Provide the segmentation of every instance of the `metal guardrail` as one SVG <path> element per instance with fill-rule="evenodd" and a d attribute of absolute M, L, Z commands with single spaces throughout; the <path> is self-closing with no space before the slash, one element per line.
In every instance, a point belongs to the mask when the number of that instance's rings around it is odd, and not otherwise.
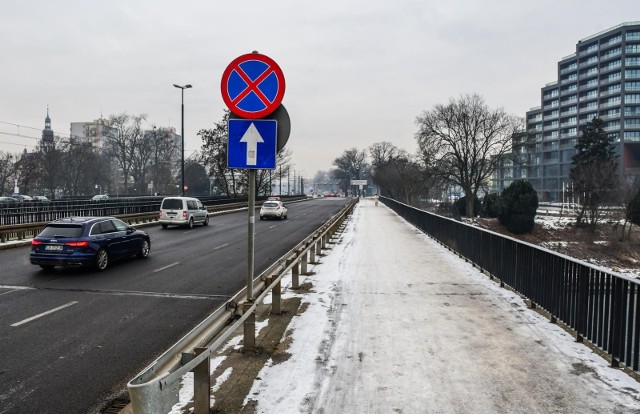
<path fill-rule="evenodd" d="M 22 240 L 33 238 L 46 226 L 49 221 L 42 221 L 38 222 L 0 226 L 0 245 L 9 241 Z M 111 215 L 120 219 L 131 225 L 146 223 L 157 222 L 159 207 L 151 212 L 120 214 L 107 214 L 110 210 L 86 210 L 84 216 L 94 215 L 99 216 L 107 216 Z M 238 209 L 247 208 L 247 202 L 238 202 L 223 204 L 206 206 L 209 213 L 216 213 Z M 297 198 L 291 198 L 286 201 L 290 202 L 306 199 L 306 197 L 299 197 Z M 62 214 L 59 218 L 69 216 L 69 214 Z M 260 201 L 257 205 L 261 205 Z"/>
<path fill-rule="evenodd" d="M 255 299 L 247 298 L 246 287 L 208 317 L 176 343 L 127 384 L 133 412 L 137 414 L 153 414 L 170 411 L 172 406 L 178 402 L 178 395 L 181 377 L 190 371 L 194 371 L 195 412 L 209 412 L 210 386 L 200 386 L 204 383 L 209 384 L 209 370 L 201 368 L 208 365 L 208 359 L 234 332 L 240 325 L 244 324 L 245 344 L 255 344 L 255 308 L 270 292 L 272 292 L 272 313 L 280 313 L 281 279 L 291 271 L 293 289 L 299 288 L 299 275 L 307 272 L 307 263 L 315 263 L 315 257 L 321 253 L 333 236 L 338 231 L 359 200 L 355 198 L 337 214 L 308 237 L 283 256 L 254 280 Z"/>
<path fill-rule="evenodd" d="M 623 364 L 638 374 L 640 359 L 640 281 L 590 264 L 526 242 L 430 213 L 382 196 L 382 201 L 399 215 L 434 239 L 490 275 L 530 300 L 531 308 L 539 307 L 548 313 L 552 322 L 560 321 L 574 331 L 578 342 L 586 339 L 610 356 L 611 366 L 617 367 Z"/>

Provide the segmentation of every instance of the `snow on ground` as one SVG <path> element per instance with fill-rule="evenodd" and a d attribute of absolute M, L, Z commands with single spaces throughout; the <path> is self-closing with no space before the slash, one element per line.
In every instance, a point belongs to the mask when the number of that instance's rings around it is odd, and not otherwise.
<path fill-rule="evenodd" d="M 370 200 L 364 200 L 357 208 L 340 243 L 313 270 L 313 291 L 300 295 L 309 307 L 291 322 L 291 359 L 277 364 L 271 360 L 260 373 L 246 401 L 258 400 L 258 413 L 387 412 L 419 413 L 514 412 L 547 412 L 640 413 L 640 384 L 621 371 L 609 368 L 607 362 L 556 325 L 528 308 L 518 295 L 497 285 L 475 269 L 409 225 L 384 206 L 374 207 Z"/>
<path fill-rule="evenodd" d="M 543 413 L 640 413 L 640 384 L 621 371 L 607 367 L 608 363 L 584 345 L 575 342 L 568 333 L 526 306 L 521 297 L 489 280 L 486 276 L 411 226 L 382 204 L 376 208 L 371 200 L 363 200 L 356 208 L 339 243 L 315 266 L 310 266 L 313 275 L 302 280 L 314 284 L 310 292 L 298 293 L 290 289 L 290 278 L 283 279 L 283 297 L 301 296 L 306 311 L 293 318 L 288 330 L 290 359 L 277 363 L 270 360 L 257 376 L 245 402 L 257 400 L 257 413 Z M 177 414 L 191 398 L 189 385 L 172 412 Z M 242 337 L 230 339 L 226 346 L 237 348 Z M 223 376 L 215 380 L 215 389 L 227 378 Z M 212 360 L 212 372 L 223 360 Z"/>

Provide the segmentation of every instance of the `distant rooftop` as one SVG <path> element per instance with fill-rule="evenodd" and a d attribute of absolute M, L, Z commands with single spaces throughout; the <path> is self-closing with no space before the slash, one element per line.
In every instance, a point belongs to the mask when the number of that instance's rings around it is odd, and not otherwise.
<path fill-rule="evenodd" d="M 602 31 L 593 35 L 589 36 L 578 41 L 578 43 L 584 42 L 595 38 L 605 33 L 627 26 L 640 25 L 640 21 L 635 21 L 637 22 L 625 22 L 618 25 Z"/>

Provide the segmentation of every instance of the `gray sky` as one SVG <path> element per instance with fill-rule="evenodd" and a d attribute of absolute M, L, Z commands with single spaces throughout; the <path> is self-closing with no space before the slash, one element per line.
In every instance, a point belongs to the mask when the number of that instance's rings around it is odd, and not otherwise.
<path fill-rule="evenodd" d="M 330 170 L 333 160 L 349 148 L 365 149 L 375 142 L 388 141 L 410 152 L 415 152 L 416 115 L 464 93 L 480 93 L 492 108 L 502 107 L 508 112 L 519 116 L 540 103 L 540 87 L 556 79 L 557 61 L 575 51 L 576 41 L 624 22 L 640 20 L 640 6 L 637 0 L 613 0 L 608 2 L 585 0 L 446 0 L 386 0 L 265 1 L 251 0 L 240 1 L 92 0 L 3 0 L 0 16 L 0 150 L 18 152 L 36 145 L 36 139 L 7 135 L 19 133 L 33 137 L 40 137 L 48 104 L 53 128 L 59 135 L 68 135 L 71 122 L 87 121 L 117 113 L 147 114 L 149 126 L 172 126 L 180 131 L 180 91 L 171 85 L 191 83 L 194 88 L 185 91 L 185 143 L 187 157 L 202 144 L 196 132 L 221 120 L 225 106 L 219 93 L 223 69 L 237 56 L 256 50 L 274 59 L 282 68 L 287 86 L 283 102 L 291 117 L 291 134 L 287 147 L 293 151 L 294 169 L 311 178 L 317 170 Z"/>

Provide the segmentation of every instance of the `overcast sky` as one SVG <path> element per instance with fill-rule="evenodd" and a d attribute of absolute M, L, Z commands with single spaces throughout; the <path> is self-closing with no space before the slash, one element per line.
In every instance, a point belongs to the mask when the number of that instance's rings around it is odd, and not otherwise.
<path fill-rule="evenodd" d="M 624 22 L 640 20 L 640 6 L 637 0 L 613 0 L 608 2 L 585 0 L 452 0 L 444 1 L 418 0 L 232 1 L 113 0 L 109 1 L 67 0 L 3 0 L 0 16 L 0 150 L 15 152 L 35 146 L 49 105 L 53 129 L 60 135 L 69 135 L 71 122 L 91 121 L 99 117 L 126 112 L 133 115 L 147 114 L 149 126 L 174 126 L 180 132 L 180 91 L 171 84 L 192 84 L 194 88 L 185 91 L 185 144 L 187 157 L 202 146 L 197 132 L 222 119 L 224 107 L 220 91 L 221 73 L 235 57 L 256 50 L 274 59 L 285 73 L 286 91 L 283 102 L 291 118 L 291 134 L 287 147 L 293 151 L 294 169 L 310 178 L 319 170 L 330 170 L 333 160 L 349 148 L 365 149 L 375 142 L 388 141 L 412 153 L 417 149 L 415 117 L 437 104 L 467 93 L 480 93 L 491 108 L 503 107 L 507 112 L 520 116 L 540 102 L 540 87 L 556 79 L 557 61 L 574 52 L 576 41 Z"/>

